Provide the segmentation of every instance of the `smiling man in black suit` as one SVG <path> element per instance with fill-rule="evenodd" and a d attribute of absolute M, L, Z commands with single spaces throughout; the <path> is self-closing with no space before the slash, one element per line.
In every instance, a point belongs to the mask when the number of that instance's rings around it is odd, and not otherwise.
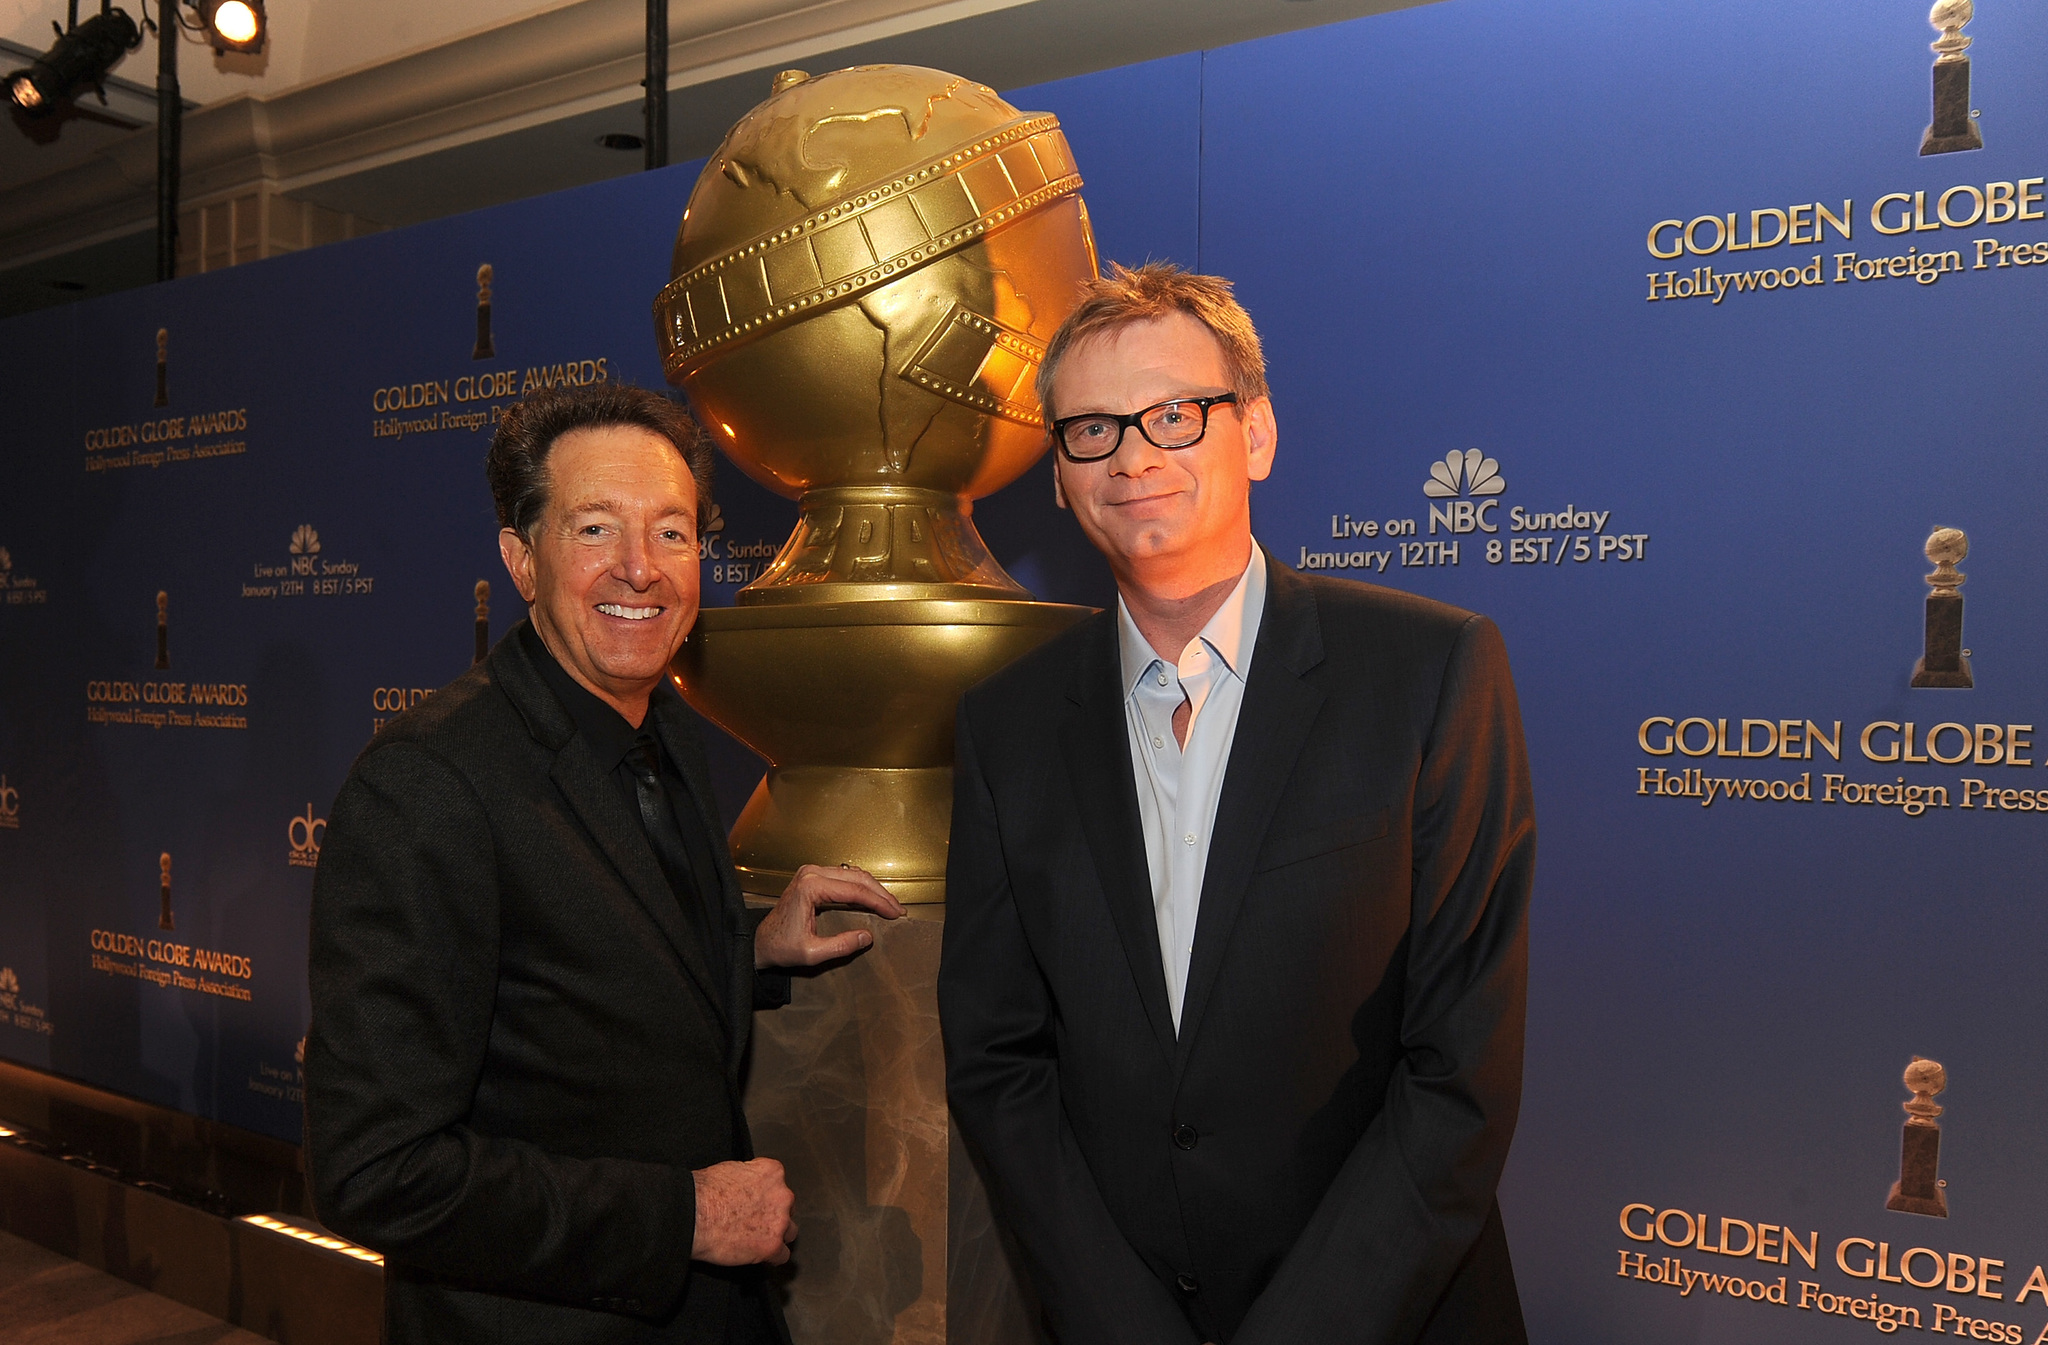
<path fill-rule="evenodd" d="M 854 955 L 872 940 L 866 931 L 818 937 L 814 913 L 827 902 L 897 917 L 903 908 L 860 870 L 804 868 L 765 920 L 747 912 L 723 840 L 695 721 L 665 673 L 699 611 L 698 523 L 709 510 L 710 450 L 683 410 L 654 392 L 605 384 L 540 395 L 510 410 L 493 440 L 488 464 L 504 561 L 531 613 L 475 669 L 383 729 L 355 764 L 331 812 L 315 886 L 311 947 L 312 1022 L 306 1049 L 308 1148 L 317 1211 L 334 1231 L 384 1253 L 387 1342 L 663 1342 L 762 1345 L 789 1339 L 757 1268 L 785 1261 L 796 1231 L 780 1164 L 753 1154 L 739 1096 L 752 1010 L 787 1001 L 787 968 Z"/>
<path fill-rule="evenodd" d="M 1535 830 L 1519 714 L 1500 633 L 1486 618 L 1383 588 L 1294 573 L 1251 537 L 1250 484 L 1271 472 L 1278 436 L 1256 331 L 1224 281 L 1154 264 L 1097 281 L 1048 346 L 1039 381 L 1055 448 L 1055 486 L 1115 575 L 1120 601 L 967 694 L 960 715 L 940 1001 L 951 1101 L 1061 1345 L 1506 1345 L 1526 1339 L 1495 1191 L 1517 1119 Z"/>

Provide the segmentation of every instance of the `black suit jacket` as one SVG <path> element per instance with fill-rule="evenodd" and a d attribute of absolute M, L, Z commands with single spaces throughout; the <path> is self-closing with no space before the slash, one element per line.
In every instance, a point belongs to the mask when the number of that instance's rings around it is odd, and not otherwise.
<path fill-rule="evenodd" d="M 718 946 L 694 937 L 635 816 L 514 633 L 468 674 L 383 729 L 355 764 L 330 813 L 314 890 L 311 947 L 312 1020 L 306 1046 L 308 1152 L 318 1214 L 334 1232 L 385 1253 L 387 1341 L 721 1342 L 746 1276 L 690 1263 L 695 1220 L 693 1169 L 753 1155 L 738 1097 L 754 999 L 752 926 L 723 845 L 700 886 L 724 895 Z M 657 698 L 649 717 L 713 838 L 721 836 L 694 717 L 675 697 Z"/>
<path fill-rule="evenodd" d="M 1502 640 L 1486 618 L 1382 588 L 1298 574 L 1269 557 L 1267 598 L 1213 830 L 1179 1035 L 1170 1016 L 1128 743 L 1113 611 L 1084 622 L 967 694 L 961 706 L 940 1002 L 951 1100 L 1062 1345 L 1272 1345 L 1522 1341 L 1524 1331 L 1494 1194 L 1518 1114 L 1534 825 L 1519 714 Z"/>

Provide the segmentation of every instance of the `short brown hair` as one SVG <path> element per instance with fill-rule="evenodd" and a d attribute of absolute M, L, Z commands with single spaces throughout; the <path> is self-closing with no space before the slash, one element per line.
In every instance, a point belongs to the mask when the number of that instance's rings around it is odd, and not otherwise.
<path fill-rule="evenodd" d="M 684 459 L 696 484 L 698 529 L 702 532 L 713 510 L 712 483 L 715 454 L 701 428 L 685 409 L 661 393 L 625 384 L 598 383 L 539 391 L 508 408 L 487 454 L 486 471 L 500 525 L 528 538 L 548 503 L 546 459 L 558 438 L 574 430 L 624 426 L 643 428 L 667 439 Z"/>
<path fill-rule="evenodd" d="M 1035 381 L 1047 425 L 1056 417 L 1050 394 L 1058 367 L 1074 343 L 1179 312 L 1201 323 L 1218 341 L 1233 390 L 1242 406 L 1269 396 L 1260 339 L 1249 315 L 1232 295 L 1232 282 L 1222 277 L 1190 273 L 1170 262 L 1149 262 L 1133 270 L 1111 262 L 1109 275 L 1084 282 L 1082 302 L 1064 321 L 1049 341 Z"/>

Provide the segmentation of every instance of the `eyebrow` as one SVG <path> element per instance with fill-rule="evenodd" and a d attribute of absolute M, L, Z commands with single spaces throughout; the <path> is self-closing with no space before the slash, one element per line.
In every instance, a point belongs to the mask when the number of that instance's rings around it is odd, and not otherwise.
<path fill-rule="evenodd" d="M 573 517 L 595 512 L 616 514 L 624 512 L 624 506 L 617 501 L 607 500 L 596 500 L 581 503 L 568 509 L 567 513 Z M 695 517 L 691 510 L 684 508 L 675 508 L 657 516 L 662 518 L 677 517 Z"/>
<path fill-rule="evenodd" d="M 1214 392 L 1194 391 L 1176 392 L 1146 403 L 1128 412 L 1117 412 L 1102 408 L 1076 411 L 1056 417 L 1061 421 L 1089 415 L 1122 415 L 1180 401 L 1194 400 L 1204 397 L 1220 395 L 1233 390 L 1224 386 Z"/>

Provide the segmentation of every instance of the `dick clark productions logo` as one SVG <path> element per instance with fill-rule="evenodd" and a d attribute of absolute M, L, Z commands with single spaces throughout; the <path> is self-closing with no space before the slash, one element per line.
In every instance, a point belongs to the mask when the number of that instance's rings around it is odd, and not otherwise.
<path fill-rule="evenodd" d="M 315 817 L 313 806 L 309 803 L 304 814 L 292 818 L 288 825 L 288 866 L 317 868 L 327 820 Z"/>

